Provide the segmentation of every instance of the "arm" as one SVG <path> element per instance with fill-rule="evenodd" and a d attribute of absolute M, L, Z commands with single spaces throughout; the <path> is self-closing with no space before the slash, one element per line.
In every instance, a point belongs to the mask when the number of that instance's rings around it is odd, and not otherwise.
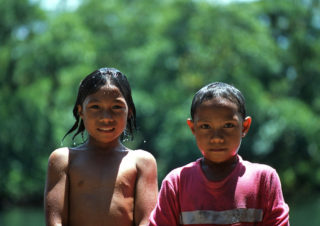
<path fill-rule="evenodd" d="M 274 169 L 271 174 L 268 182 L 266 188 L 268 192 L 268 202 L 264 217 L 263 218 L 264 225 L 269 226 L 289 226 L 289 208 L 287 204 L 285 203 L 281 187 L 281 183 L 278 175 Z"/>
<path fill-rule="evenodd" d="M 44 196 L 44 201 L 46 224 L 48 226 L 56 226 L 67 225 L 68 221 L 68 183 L 67 176 L 68 160 L 68 156 L 69 150 L 66 148 L 62 148 L 56 150 L 50 155 L 48 165 L 47 177 Z"/>
<path fill-rule="evenodd" d="M 150 221 L 149 226 L 175 226 L 180 225 L 180 214 L 179 195 L 177 189 L 175 189 L 173 183 L 172 185 L 172 180 L 176 180 L 170 175 L 168 176 L 163 180 L 159 195 L 157 204 L 150 216 Z"/>
<path fill-rule="evenodd" d="M 135 225 L 147 225 L 149 220 L 149 216 L 156 203 L 158 191 L 157 178 L 157 168 L 156 161 L 153 156 L 149 153 L 144 151 L 138 151 L 137 166 L 138 172 L 135 191 L 134 212 L 134 217 Z"/>

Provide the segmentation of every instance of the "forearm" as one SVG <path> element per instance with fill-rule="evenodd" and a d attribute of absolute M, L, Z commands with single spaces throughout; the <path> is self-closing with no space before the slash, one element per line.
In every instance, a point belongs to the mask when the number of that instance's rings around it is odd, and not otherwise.
<path fill-rule="evenodd" d="M 134 215 L 135 225 L 149 225 L 149 217 L 156 204 L 157 200 L 158 193 L 157 174 L 157 169 L 156 162 L 153 156 L 148 153 L 143 155 L 143 158 L 139 160 L 138 164 L 138 174 L 136 184 L 135 196 L 135 200 Z"/>
<path fill-rule="evenodd" d="M 49 158 L 48 169 L 44 194 L 44 205 L 46 217 L 46 225 L 49 226 L 63 225 L 67 225 L 68 219 L 68 193 L 69 185 L 67 176 L 66 171 L 68 162 L 67 153 L 67 149 L 58 149 L 51 154 Z"/>
<path fill-rule="evenodd" d="M 59 207 L 58 203 L 52 201 L 50 198 L 46 197 L 45 202 L 45 216 L 46 226 L 68 226 L 67 211 L 63 211 L 63 208 L 59 208 Z"/>

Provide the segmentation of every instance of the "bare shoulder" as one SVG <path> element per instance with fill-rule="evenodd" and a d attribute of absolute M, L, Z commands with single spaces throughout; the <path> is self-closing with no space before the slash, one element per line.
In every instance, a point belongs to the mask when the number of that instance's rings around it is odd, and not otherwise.
<path fill-rule="evenodd" d="M 137 150 L 130 150 L 130 154 L 132 157 L 133 155 L 135 159 L 137 164 L 155 164 L 156 162 L 155 158 L 154 157 L 151 153 L 144 150 L 139 149 Z"/>
<path fill-rule="evenodd" d="M 69 148 L 65 147 L 56 149 L 50 154 L 49 159 L 49 167 L 52 167 L 57 169 L 58 170 L 63 170 L 68 166 L 69 158 Z"/>
<path fill-rule="evenodd" d="M 151 171 L 156 170 L 157 166 L 156 160 L 152 154 L 151 153 L 144 150 L 139 149 L 137 150 L 131 150 L 129 151 L 130 155 L 128 157 L 132 159 L 134 159 L 135 163 L 136 166 L 139 171 L 142 170 L 148 169 Z"/>

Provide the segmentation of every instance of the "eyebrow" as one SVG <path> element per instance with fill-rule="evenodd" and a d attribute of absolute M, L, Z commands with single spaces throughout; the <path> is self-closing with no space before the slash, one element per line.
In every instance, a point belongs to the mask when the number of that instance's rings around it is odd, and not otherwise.
<path fill-rule="evenodd" d="M 227 118 L 229 119 L 224 119 L 221 121 L 226 122 L 238 122 L 239 120 L 232 118 L 231 119 Z M 209 123 L 213 120 L 202 119 L 198 119 L 200 120 L 197 120 L 197 122 L 204 123 Z"/>
<path fill-rule="evenodd" d="M 126 103 L 126 101 L 124 97 L 119 97 L 114 100 L 116 102 L 122 103 Z"/>
<path fill-rule="evenodd" d="M 126 102 L 124 97 L 120 96 L 121 97 L 114 98 L 114 101 L 119 102 Z M 102 102 L 100 100 L 96 98 L 91 98 L 93 99 L 89 99 L 90 104 L 92 102 Z"/>
<path fill-rule="evenodd" d="M 95 98 L 91 99 L 89 99 L 88 102 L 89 103 L 101 102 L 97 99 Z"/>

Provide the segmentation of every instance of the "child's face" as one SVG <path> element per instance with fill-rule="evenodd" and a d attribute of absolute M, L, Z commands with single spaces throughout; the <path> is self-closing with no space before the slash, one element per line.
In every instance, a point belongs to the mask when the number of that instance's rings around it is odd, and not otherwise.
<path fill-rule="evenodd" d="M 251 122 L 251 118 L 247 117 L 244 121 L 238 111 L 238 107 L 236 104 L 225 98 L 218 97 L 202 102 L 197 108 L 194 116 L 194 120 L 188 119 L 188 124 L 196 139 L 197 144 L 203 156 L 208 160 L 215 163 L 219 163 L 227 161 L 236 155 L 240 146 L 241 140 L 246 134 L 248 132 Z"/>
<path fill-rule="evenodd" d="M 118 138 L 126 128 L 126 124 L 128 116 L 128 107 L 124 97 L 120 91 L 116 86 L 112 85 L 103 85 L 97 92 L 87 96 L 83 102 L 82 106 L 78 106 L 79 113 L 84 123 L 85 128 L 89 134 L 91 138 L 95 139 L 96 141 L 104 143 L 108 143 L 118 139 Z"/>

